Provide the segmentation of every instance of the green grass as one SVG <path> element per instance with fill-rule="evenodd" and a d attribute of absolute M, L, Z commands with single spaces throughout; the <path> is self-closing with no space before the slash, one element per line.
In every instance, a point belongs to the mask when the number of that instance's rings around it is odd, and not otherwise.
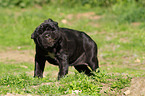
<path fill-rule="evenodd" d="M 77 94 L 74 92 L 78 90 L 80 91 L 79 95 L 96 95 L 100 96 L 101 94 L 100 92 L 103 86 L 102 84 L 109 84 L 110 89 L 109 90 L 118 92 L 117 91 L 120 89 L 122 89 L 128 86 L 130 86 L 129 85 L 131 78 L 127 76 L 128 77 L 121 75 L 107 74 L 107 72 L 103 71 L 99 72 L 101 73 L 96 73 L 96 75 L 91 77 L 89 77 L 83 74 L 79 74 L 79 73 L 75 71 L 74 74 L 70 74 L 58 81 L 52 77 L 50 73 L 45 77 L 41 79 L 35 78 L 28 74 L 30 70 L 28 69 L 25 70 L 20 67 L 18 68 L 22 70 L 20 71 L 15 71 L 15 67 L 12 67 L 10 71 L 11 71 L 11 74 L 8 71 L 7 75 L 5 72 L 5 75 L 1 74 L 0 83 L 0 94 L 5 94 L 9 93 L 14 94 L 25 94 L 42 95 L 47 94 L 51 95 L 56 94 L 56 95 Z M 49 69 L 48 71 L 46 67 L 46 72 L 50 72 L 49 70 L 52 70 L 52 66 L 49 66 Z M 11 67 L 11 65 L 7 65 L 7 67 Z M 53 72 L 57 70 L 53 68 Z M 28 64 L 23 64 L 26 66 L 28 66 Z M 15 73 L 16 74 L 12 74 L 14 71 Z M 106 92 L 106 90 L 103 91 Z"/>
<path fill-rule="evenodd" d="M 79 91 L 78 95 L 90 95 L 99 96 L 104 94 L 107 95 L 113 95 L 122 94 L 122 90 L 130 85 L 131 77 L 145 77 L 144 67 L 145 68 L 144 62 L 145 62 L 145 27 L 143 16 L 144 11 L 140 13 L 143 8 L 141 7 L 138 8 L 136 5 L 128 5 L 125 8 L 124 5 L 114 5 L 113 7 L 107 8 L 94 8 L 90 9 L 82 7 L 74 8 L 65 8 L 61 7 L 59 8 L 52 6 L 46 6 L 37 8 L 28 8 L 24 9 L 16 8 L 0 8 L 0 52 L 12 50 L 34 50 L 35 44 L 34 46 L 33 40 L 30 39 L 31 35 L 37 26 L 45 20 L 51 18 L 58 22 L 60 27 L 65 27 L 83 31 L 90 35 L 93 39 L 98 45 L 99 53 L 98 55 L 100 63 L 100 68 L 101 72 L 92 77 L 89 77 L 83 74 L 76 72 L 73 67 L 69 67 L 69 74 L 64 78 L 57 82 L 58 67 L 46 64 L 46 67 L 44 73 L 45 77 L 43 79 L 33 78 L 34 63 L 33 65 L 32 62 L 16 62 L 13 59 L 11 64 L 11 60 L 3 62 L 0 61 L 0 94 L 8 94 L 6 93 L 15 94 L 20 94 L 24 95 L 28 94 L 37 95 L 67 95 L 78 94 L 74 92 Z M 85 16 L 82 14 L 86 13 L 90 14 L 90 12 L 94 12 L 94 14 Z M 136 13 L 133 14 L 133 8 L 137 12 L 139 17 L 136 16 Z M 95 16 L 100 16 L 100 19 L 95 19 Z M 67 22 L 66 24 L 61 21 L 65 19 Z M 133 24 L 137 22 L 137 25 Z M 127 11 L 131 10 L 131 12 Z"/>

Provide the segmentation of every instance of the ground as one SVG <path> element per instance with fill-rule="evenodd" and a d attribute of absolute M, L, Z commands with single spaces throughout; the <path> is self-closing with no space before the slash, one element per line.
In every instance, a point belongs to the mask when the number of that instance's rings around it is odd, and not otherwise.
<path fill-rule="evenodd" d="M 24 62 L 28 62 L 34 64 L 34 59 L 35 51 L 33 50 L 9 50 L 1 52 L 0 53 L 0 61 L 7 63 L 12 63 L 12 64 Z M 129 87 L 122 89 L 122 93 L 123 95 L 127 94 L 127 96 L 144 96 L 145 92 L 145 77 L 136 77 L 132 78 L 130 87 Z M 104 86 L 102 90 L 104 90 L 108 88 L 109 87 L 104 84 Z M 26 74 L 33 75 L 33 70 L 32 72 L 29 72 Z M 44 84 L 40 84 L 43 85 L 48 85 L 51 83 L 42 83 Z M 7 93 L 9 94 L 5 95 L 6 96 L 10 96 L 13 94 Z M 48 63 L 47 62 L 47 66 L 54 66 L 52 65 L 51 65 Z M 55 78 L 56 76 L 57 78 L 57 71 L 55 71 L 56 73 L 53 74 L 55 74 Z M 48 72 L 45 73 L 44 71 L 44 76 L 47 75 Z M 27 66 L 23 66 L 23 64 L 21 67 L 27 68 Z M 123 93 L 127 91 L 130 91 L 126 93 Z M 99 58 L 101 58 L 100 55 Z M 56 67 L 55 65 L 54 67 Z"/>

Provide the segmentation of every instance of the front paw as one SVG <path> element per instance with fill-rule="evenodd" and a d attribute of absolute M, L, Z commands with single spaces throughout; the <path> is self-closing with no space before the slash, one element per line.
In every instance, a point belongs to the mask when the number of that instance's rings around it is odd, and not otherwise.
<path fill-rule="evenodd" d="M 34 73 L 34 77 L 41 78 L 43 78 L 43 74 L 41 73 Z"/>
<path fill-rule="evenodd" d="M 63 75 L 58 75 L 58 80 L 59 80 L 63 77 L 65 76 Z"/>

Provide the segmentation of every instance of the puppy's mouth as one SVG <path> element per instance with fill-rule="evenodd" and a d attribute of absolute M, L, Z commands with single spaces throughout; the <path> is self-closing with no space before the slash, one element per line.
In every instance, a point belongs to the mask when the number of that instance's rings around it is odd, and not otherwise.
<path fill-rule="evenodd" d="M 50 42 L 46 44 L 44 46 L 45 50 L 46 49 L 54 46 L 54 42 Z"/>
<path fill-rule="evenodd" d="M 43 46 L 46 50 L 47 49 L 54 46 L 55 44 L 55 40 L 48 40 L 50 41 L 46 41 L 48 42 L 44 44 Z"/>

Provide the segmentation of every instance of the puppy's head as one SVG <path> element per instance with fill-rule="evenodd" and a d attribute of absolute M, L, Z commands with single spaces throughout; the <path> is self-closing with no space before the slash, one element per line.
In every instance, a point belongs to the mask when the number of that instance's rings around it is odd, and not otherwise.
<path fill-rule="evenodd" d="M 52 19 L 47 19 L 49 20 L 45 20 L 44 23 L 43 23 L 36 28 L 34 32 L 33 34 L 32 32 L 31 39 L 35 39 L 34 40 L 36 44 L 37 45 L 41 47 L 46 49 L 50 47 L 53 47 L 58 40 L 60 36 L 59 30 L 58 23 L 53 21 Z"/>

